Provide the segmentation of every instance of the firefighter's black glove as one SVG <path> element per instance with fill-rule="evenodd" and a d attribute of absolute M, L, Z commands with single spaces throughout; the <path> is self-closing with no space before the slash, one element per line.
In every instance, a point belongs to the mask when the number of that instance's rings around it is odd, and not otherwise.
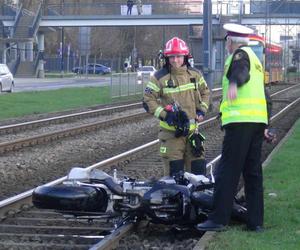
<path fill-rule="evenodd" d="M 191 146 L 192 150 L 192 154 L 196 157 L 199 157 L 204 154 L 204 143 L 205 137 L 200 133 L 194 133 L 190 135 L 189 139 Z"/>
<path fill-rule="evenodd" d="M 178 123 L 178 111 L 167 111 L 167 112 L 166 116 L 164 120 L 166 121 L 169 126 L 176 126 Z"/>
<path fill-rule="evenodd" d="M 188 116 L 187 115 L 185 111 L 179 110 L 178 113 L 178 122 L 176 126 L 175 124 L 176 129 L 175 133 L 175 137 L 177 137 L 184 136 L 184 137 L 188 135 L 189 131 L 190 124 Z"/>

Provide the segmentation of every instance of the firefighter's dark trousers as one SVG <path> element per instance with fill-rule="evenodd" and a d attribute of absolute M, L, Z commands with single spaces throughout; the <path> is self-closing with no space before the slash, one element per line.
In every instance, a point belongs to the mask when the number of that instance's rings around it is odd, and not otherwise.
<path fill-rule="evenodd" d="M 263 196 L 263 182 L 261 160 L 261 151 L 265 126 L 264 124 L 258 123 L 234 123 L 225 126 L 225 133 L 222 151 L 222 155 L 216 174 L 216 182 L 214 192 L 214 210 L 209 216 L 209 218 L 216 223 L 225 225 L 228 224 L 230 218 L 234 197 L 241 173 L 243 174 L 245 185 L 245 191 L 248 214 L 248 226 L 253 227 L 258 226 L 262 226 L 263 222 L 264 209 Z"/>
<path fill-rule="evenodd" d="M 164 176 L 171 175 L 172 169 L 181 170 L 196 174 L 201 174 L 205 175 L 206 170 L 206 166 L 204 158 L 204 154 L 199 157 L 195 157 L 192 153 L 191 145 L 188 139 L 188 136 L 184 137 L 182 136 L 177 138 L 174 136 L 174 132 L 170 131 L 161 130 L 159 133 L 160 147 L 160 154 L 164 162 Z"/>

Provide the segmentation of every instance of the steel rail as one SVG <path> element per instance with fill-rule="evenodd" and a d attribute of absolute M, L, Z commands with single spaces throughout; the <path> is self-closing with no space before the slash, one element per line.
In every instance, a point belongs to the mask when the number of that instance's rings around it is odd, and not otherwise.
<path fill-rule="evenodd" d="M 282 90 L 280 90 L 270 95 L 272 97 L 282 93 L 296 87 L 299 87 L 299 85 L 295 85 L 297 84 L 293 85 L 289 87 Z"/>
<path fill-rule="evenodd" d="M 113 107 L 103 108 L 95 110 L 92 110 L 81 112 L 65 115 L 58 116 L 42 119 L 31 121 L 21 123 L 2 126 L 0 126 L 0 133 L 4 133 L 7 131 L 15 131 L 27 128 L 37 127 L 42 125 L 49 124 L 59 123 L 63 121 L 88 117 L 99 115 L 106 113 L 118 112 L 127 109 L 131 108 L 132 109 L 141 107 L 141 103 L 139 102 L 140 103 L 136 103 L 130 104 L 117 106 Z"/>
<path fill-rule="evenodd" d="M 89 250 L 110 250 L 116 247 L 118 244 L 121 238 L 133 231 L 135 224 L 133 223 L 127 223 L 129 224 L 125 224 L 120 227 L 112 232 L 113 233 L 105 237 L 98 243 L 92 246 Z"/>
<path fill-rule="evenodd" d="M 124 116 L 105 121 L 94 122 L 89 124 L 86 124 L 67 129 L 65 129 L 58 131 L 42 134 L 26 138 L 19 139 L 12 141 L 4 142 L 0 143 L 0 154 L 3 153 L 26 147 L 27 146 L 31 146 L 39 144 L 46 142 L 51 142 L 63 138 L 80 134 L 83 132 L 88 132 L 116 124 L 124 123 L 133 120 L 138 120 L 143 119 L 149 115 L 145 112 L 141 112 L 136 114 Z"/>

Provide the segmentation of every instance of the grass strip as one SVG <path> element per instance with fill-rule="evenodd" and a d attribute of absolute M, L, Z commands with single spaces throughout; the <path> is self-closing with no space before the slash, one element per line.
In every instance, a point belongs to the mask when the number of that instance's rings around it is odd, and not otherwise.
<path fill-rule="evenodd" d="M 55 90 L 45 91 L 22 92 L 0 95 L 0 105 L 1 109 L 0 116 L 0 120 L 19 117 L 29 115 L 53 112 L 79 108 L 98 105 L 102 104 L 106 104 L 128 100 L 141 100 L 141 95 L 138 96 L 124 97 L 111 100 L 109 87 L 86 87 L 82 88 L 67 88 Z"/>

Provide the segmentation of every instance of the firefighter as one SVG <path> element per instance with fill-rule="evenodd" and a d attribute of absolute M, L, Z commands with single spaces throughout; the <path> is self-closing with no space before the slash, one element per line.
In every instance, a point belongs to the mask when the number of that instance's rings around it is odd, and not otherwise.
<path fill-rule="evenodd" d="M 249 41 L 248 35 L 254 32 L 252 29 L 238 24 L 225 24 L 223 29 L 227 30 L 226 45 L 229 55 L 225 61 L 224 74 L 222 82 L 223 96 L 220 108 L 222 127 L 225 131 L 223 143 L 222 154 L 217 170 L 216 181 L 214 191 L 213 206 L 214 210 L 209 216 L 208 220 L 197 225 L 197 229 L 201 231 L 220 231 L 225 229 L 225 225 L 229 223 L 234 197 L 239 181 L 240 175 L 243 174 L 245 185 L 245 191 L 247 211 L 247 229 L 258 232 L 262 231 L 264 210 L 263 199 L 263 189 L 262 168 L 260 160 L 262 144 L 264 136 L 268 140 L 272 140 L 272 136 L 266 128 L 268 121 L 268 116 L 270 112 L 267 107 L 268 102 L 264 88 L 264 72 L 260 61 L 250 47 L 247 46 Z"/>
<path fill-rule="evenodd" d="M 158 136 L 160 141 L 160 153 L 164 162 L 164 174 L 172 176 L 181 171 L 187 171 L 196 174 L 206 174 L 206 167 L 203 145 L 201 142 L 197 143 L 197 140 L 193 140 L 194 136 L 192 136 L 197 126 L 197 122 L 202 122 L 209 106 L 209 96 L 210 92 L 202 75 L 199 71 L 191 67 L 188 61 L 189 49 L 184 41 L 175 36 L 165 44 L 164 54 L 165 62 L 164 66 L 151 77 L 144 91 L 143 105 L 146 111 L 152 114 L 160 120 L 160 131 Z"/>

